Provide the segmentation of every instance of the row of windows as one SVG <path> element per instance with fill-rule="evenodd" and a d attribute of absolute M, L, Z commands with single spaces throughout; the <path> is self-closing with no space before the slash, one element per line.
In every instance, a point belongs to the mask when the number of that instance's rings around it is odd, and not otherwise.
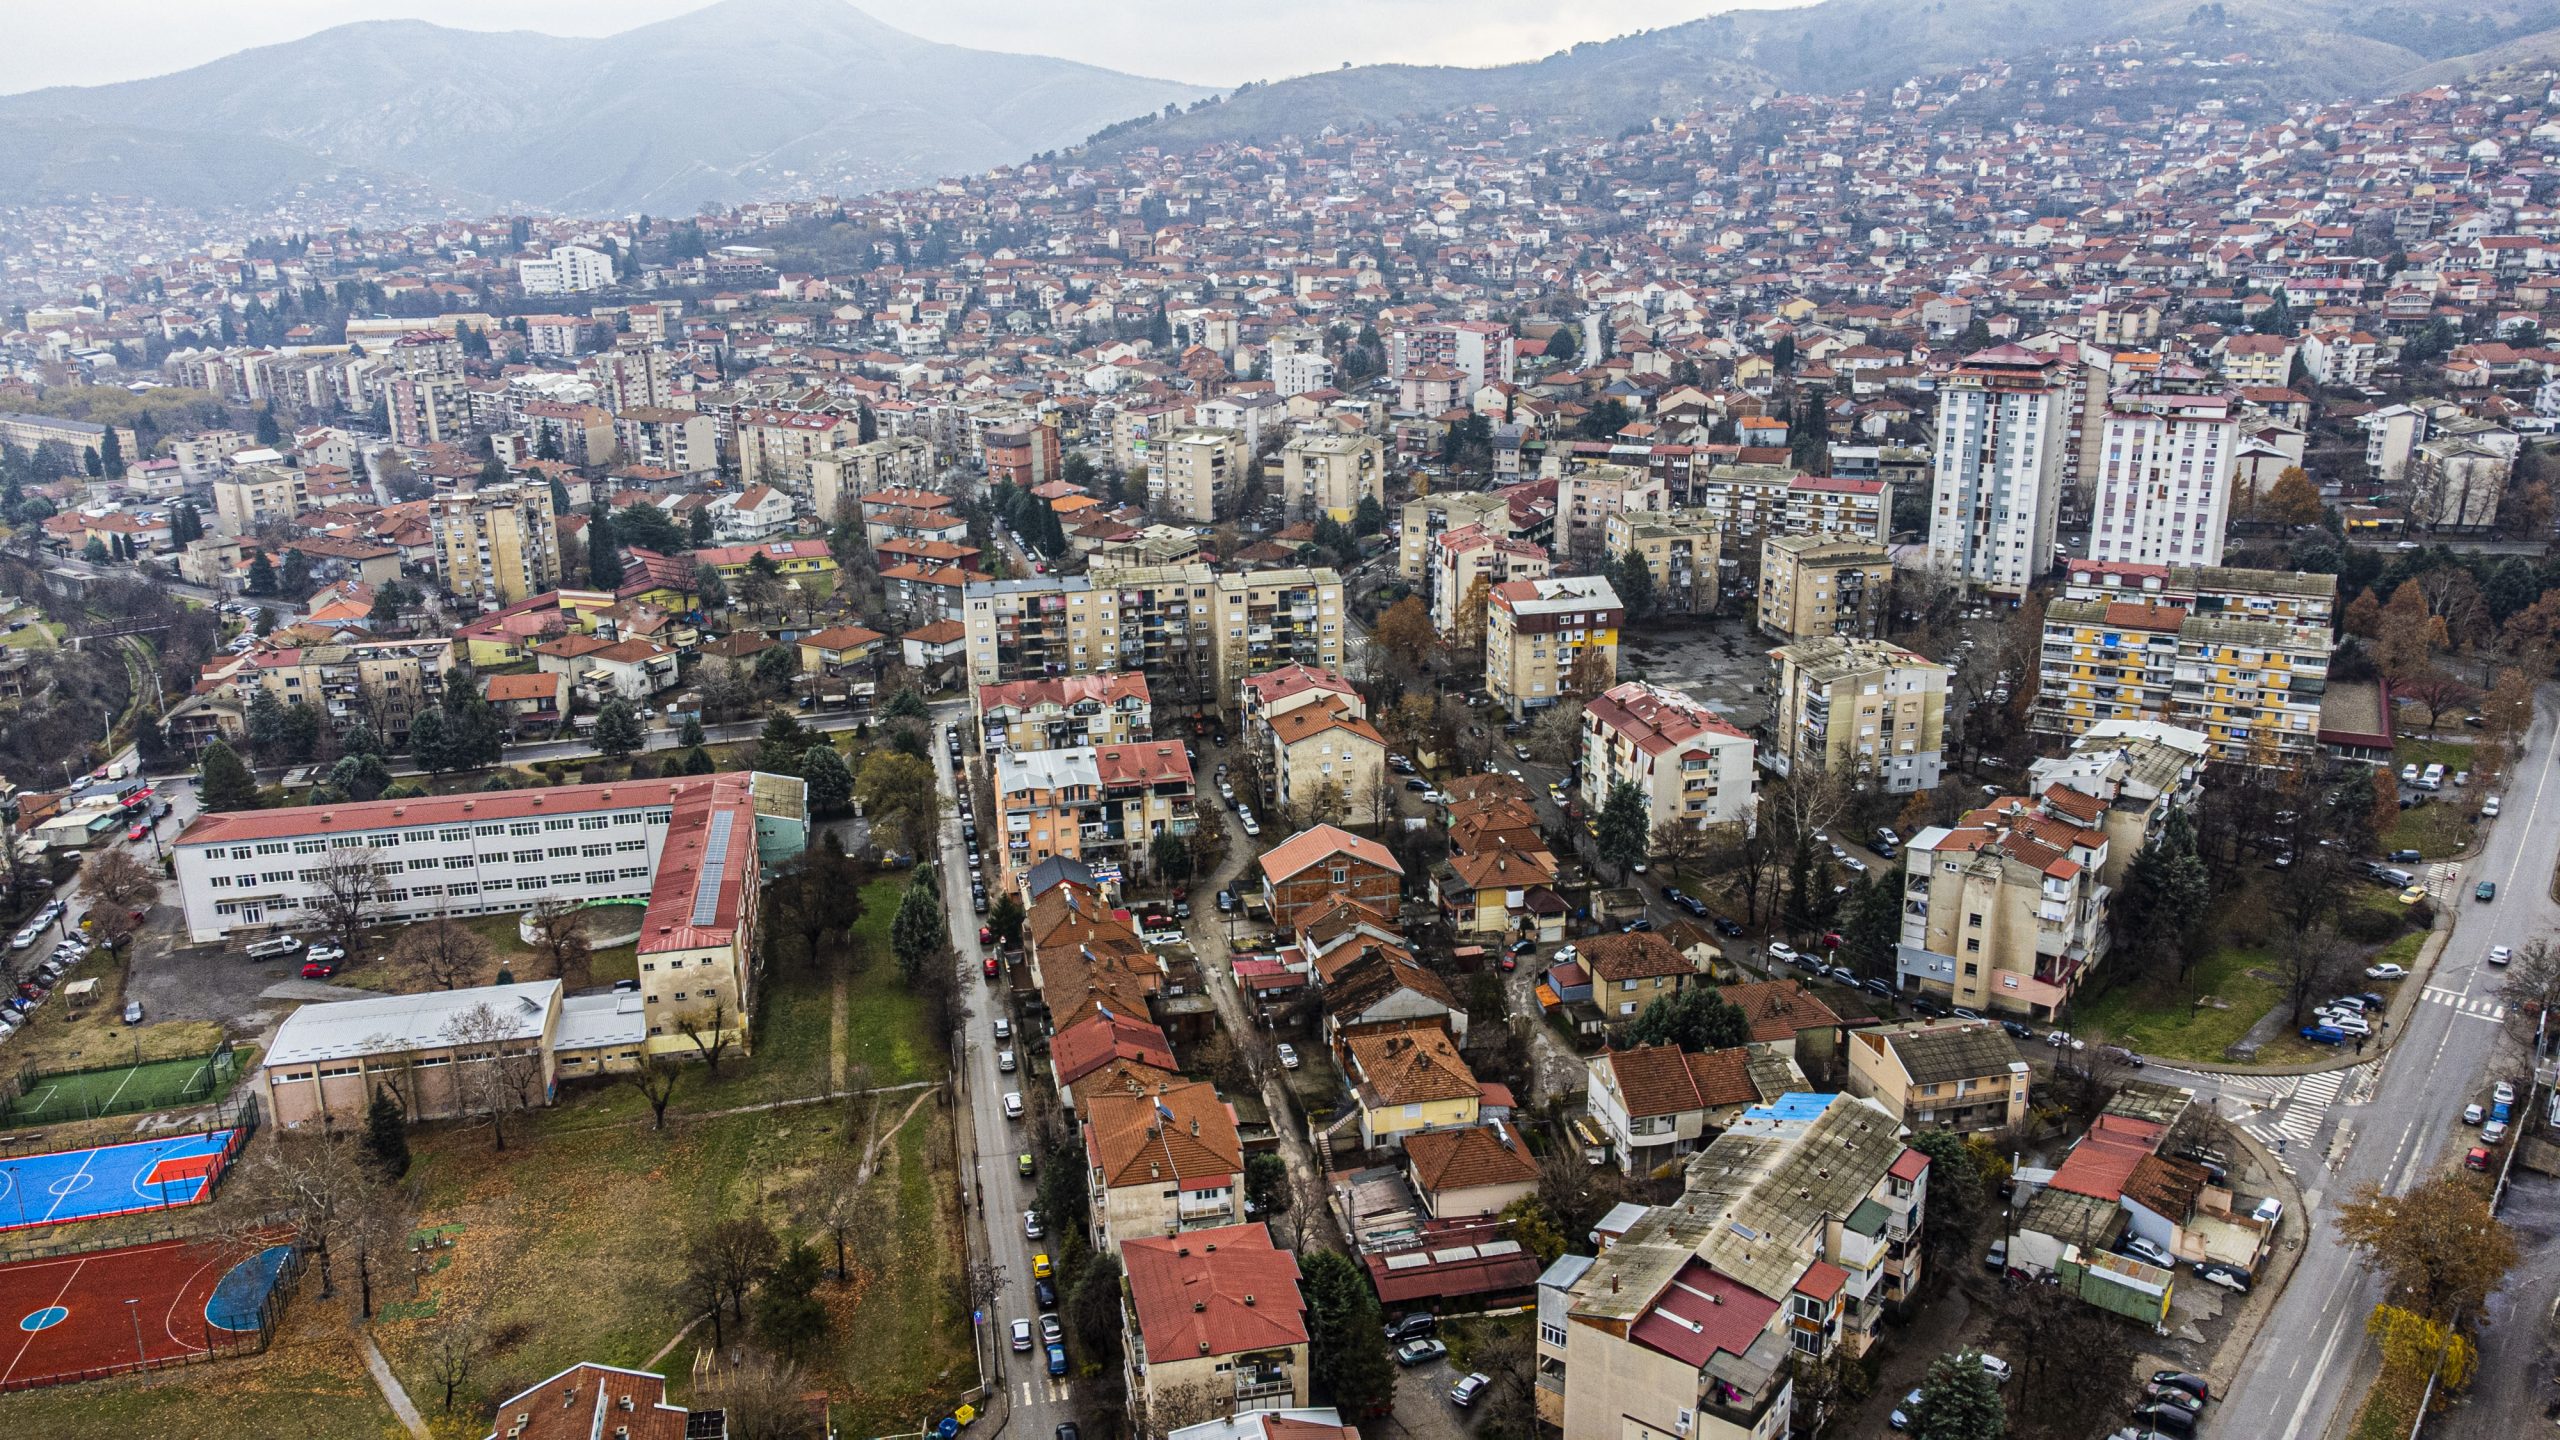
<path fill-rule="evenodd" d="M 208 848 L 206 859 L 245 859 L 285 853 L 314 854 L 330 849 L 440 843 L 465 843 L 477 837 L 523 836 L 562 831 L 598 831 L 636 823 L 661 826 L 671 823 L 671 808 L 640 812 L 618 811 L 507 822 L 485 822 L 478 825 L 379 833 L 370 838 L 364 835 L 344 835 L 324 839 L 312 838 Z"/>

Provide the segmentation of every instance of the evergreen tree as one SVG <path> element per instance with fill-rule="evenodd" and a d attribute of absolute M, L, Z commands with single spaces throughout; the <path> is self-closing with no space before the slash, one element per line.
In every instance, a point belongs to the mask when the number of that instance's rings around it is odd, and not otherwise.
<path fill-rule="evenodd" d="M 588 527 L 588 561 L 589 583 L 593 588 L 610 591 L 618 588 L 624 581 L 624 569 L 615 540 L 611 517 L 600 509 L 590 517 Z"/>
<path fill-rule="evenodd" d="M 705 745 L 706 737 L 699 718 L 689 714 L 685 718 L 679 733 L 678 744 L 685 749 L 699 749 Z"/>
<path fill-rule="evenodd" d="M 805 1241 L 795 1241 L 763 1281 L 756 1295 L 756 1320 L 765 1340 L 786 1360 L 796 1359 L 828 1329 L 829 1316 L 826 1306 L 813 1295 L 826 1270 L 820 1254 Z"/>
<path fill-rule="evenodd" d="M 944 918 L 938 897 L 930 884 L 911 884 L 904 893 L 892 921 L 891 941 L 906 983 L 914 986 L 947 942 Z M 919 866 L 919 877 L 931 875 L 931 866 Z"/>
<path fill-rule="evenodd" d="M 1383 1318 L 1365 1272 L 1339 1252 L 1319 1250 L 1302 1255 L 1302 1293 L 1305 1299 L 1310 1346 L 1309 1367 L 1312 1385 L 1342 1413 L 1362 1416 L 1381 1413 L 1393 1402 L 1396 1372 L 1383 1335 Z"/>
<path fill-rule="evenodd" d="M 1631 550 L 1604 564 L 1603 571 L 1623 605 L 1626 620 L 1631 626 L 1652 618 L 1658 600 L 1653 573 L 1643 557 Z"/>
<path fill-rule="evenodd" d="M 598 711 L 593 738 L 599 753 L 614 759 L 622 759 L 645 747 L 645 734 L 638 716 L 627 701 L 618 697 L 605 702 Z"/>
<path fill-rule="evenodd" d="M 2006 1433 L 2006 1412 L 1996 1384 L 1982 1367 L 1980 1351 L 1968 1349 L 1951 1356 L 1943 1356 L 1932 1363 L 1920 1388 L 1914 1433 L 1923 1440 L 2002 1440 Z"/>
<path fill-rule="evenodd" d="M 265 552 L 261 550 L 252 557 L 246 584 L 246 593 L 253 596 L 274 596 L 279 592 L 276 572 Z"/>
<path fill-rule="evenodd" d="M 203 810 L 209 812 L 254 810 L 261 807 L 262 797 L 253 775 L 237 753 L 226 742 L 215 740 L 207 745 L 199 760 L 199 798 Z"/>
<path fill-rule="evenodd" d="M 93 535 L 87 541 L 83 549 L 82 556 L 85 561 L 93 565 L 105 565 L 111 560 L 110 551 L 100 538 Z"/>
<path fill-rule="evenodd" d="M 455 768 L 452 747 L 447 738 L 445 717 L 441 711 L 433 708 L 422 711 L 412 719 L 409 735 L 410 752 L 415 763 L 432 775 L 439 775 Z"/>
<path fill-rule="evenodd" d="M 200 513 L 191 502 L 180 501 L 173 508 L 171 517 L 172 541 L 182 548 L 202 538 L 205 533 Z"/>
<path fill-rule="evenodd" d="M 314 585 L 308 558 L 298 549 L 287 552 L 279 584 L 285 596 L 298 600 L 309 595 Z"/>
<path fill-rule="evenodd" d="M 1643 793 L 1630 781 L 1621 780 L 1613 784 L 1606 796 L 1598 822 L 1598 848 L 1603 861 L 1624 870 L 1646 859 L 1649 847 L 1649 820 Z"/>
<path fill-rule="evenodd" d="M 272 448 L 281 442 L 281 431 L 271 406 L 262 408 L 258 413 L 255 425 L 255 439 L 258 446 Z"/>
<path fill-rule="evenodd" d="M 802 754 L 823 738 L 805 728 L 795 716 L 786 710 L 772 710 L 760 735 L 754 768 L 780 774 L 798 774 Z"/>
<path fill-rule="evenodd" d="M 1750 1022 L 1740 1007 L 1723 999 L 1715 987 L 1699 985 L 1687 987 L 1649 1002 L 1628 1028 L 1627 1042 L 1632 1045 L 1671 1044 L 1692 1052 L 1734 1048 L 1750 1041 Z"/>
<path fill-rule="evenodd" d="M 689 531 L 692 544 L 698 548 L 710 545 L 714 539 L 714 528 L 709 506 L 695 506 L 689 515 Z"/>
<path fill-rule="evenodd" d="M 497 764 L 503 756 L 505 725 L 483 694 L 477 680 L 469 672 L 457 667 L 446 672 L 439 707 L 444 714 L 446 739 L 454 769 L 481 769 Z"/>
<path fill-rule="evenodd" d="M 775 693 L 786 690 L 799 671 L 799 653 L 796 644 L 778 643 L 758 653 L 754 665 L 754 673 L 757 681 Z"/>
<path fill-rule="evenodd" d="M 121 479 L 126 472 L 127 466 L 117 428 L 111 424 L 106 427 L 98 451 L 104 476 L 110 479 Z"/>
<path fill-rule="evenodd" d="M 406 1134 L 407 1116 L 401 1104 L 386 1087 L 377 1091 L 368 1107 L 363 1148 L 378 1174 L 385 1181 L 396 1180 L 405 1174 L 412 1161 Z"/>
<path fill-rule="evenodd" d="M 831 819 L 850 814 L 854 780 L 851 770 L 832 745 L 820 744 L 809 747 L 801 756 L 800 773 L 807 786 L 807 803 L 812 818 Z"/>
<path fill-rule="evenodd" d="M 705 748 L 697 744 L 688 750 L 683 759 L 683 773 L 689 776 L 709 775 L 716 772 L 716 764 Z"/>

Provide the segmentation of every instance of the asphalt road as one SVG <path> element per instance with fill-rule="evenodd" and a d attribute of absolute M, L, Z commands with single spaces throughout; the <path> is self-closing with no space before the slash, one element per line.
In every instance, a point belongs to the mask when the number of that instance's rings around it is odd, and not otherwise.
<path fill-rule="evenodd" d="M 2366 1100 L 2351 1089 L 2288 1154 L 2310 1214 L 2305 1252 L 2247 1363 L 2207 1421 L 2210 1434 L 2255 1440 L 2315 1440 L 2356 1403 L 2376 1367 L 2363 1327 L 2380 1289 L 2335 1237 L 2336 1206 L 2360 1185 L 2371 1183 L 2396 1193 L 2449 1163 L 2471 1140 L 2458 1114 L 2481 1091 L 2500 1025 L 2490 1014 L 2500 973 L 2482 958 L 2496 944 L 2520 946 L 2560 927 L 2560 912 L 2547 893 L 2560 850 L 2560 749 L 2554 746 L 2554 692 L 2546 688 L 2514 776 L 2506 783 L 2504 815 L 2490 826 L 2482 850 L 2458 876 L 2454 933 Z M 2525 1433 L 2530 1414 L 2519 1391 L 2508 1393 L 2507 1414 L 2478 1404 L 2428 1428 L 2431 1436 L 2510 1436 Z M 2506 1305 L 2546 1305 L 2555 1279 L 2545 1240 L 2529 1256 L 2526 1270 L 2545 1293 L 2504 1297 Z M 2471 885 L 2481 878 L 2497 881 L 2499 899 L 2486 904 L 2471 899 Z M 2285 1239 L 2298 1240 L 2300 1217 L 2288 1217 Z"/>
<path fill-rule="evenodd" d="M 1022 1092 L 1028 1107 L 1038 1087 L 1028 1072 L 1034 1063 L 1021 1035 L 1000 1043 L 991 1036 L 994 1018 L 1007 1015 L 1002 983 L 983 979 L 983 951 L 976 940 L 980 921 L 969 900 L 967 857 L 956 804 L 947 805 L 940 849 L 940 876 L 969 1009 L 958 1077 L 967 1109 L 974 1162 L 964 1182 L 978 1221 L 977 1253 L 999 1269 L 999 1295 L 979 1328 L 979 1344 L 991 1387 L 1006 1396 L 1006 1432 L 1012 1440 L 1047 1440 L 1059 1423 L 1073 1419 L 1071 1380 L 1049 1378 L 1036 1331 L 1041 1310 L 1036 1304 L 1033 1256 L 1048 1250 L 1049 1237 L 1034 1241 L 1024 1233 L 1023 1216 L 1035 1204 L 1037 1179 L 1018 1174 L 1017 1157 L 1030 1146 L 1028 1122 L 1006 1118 L 1002 1099 L 1008 1092 Z M 943 736 L 943 726 L 966 720 L 966 704 L 946 701 L 932 710 L 935 766 L 947 800 L 960 792 Z M 1024 1353 L 1010 1350 L 1010 1323 L 1019 1317 L 1035 1325 L 1034 1348 Z M 998 1052 L 1013 1047 L 1019 1059 L 1014 1073 L 999 1071 Z"/>

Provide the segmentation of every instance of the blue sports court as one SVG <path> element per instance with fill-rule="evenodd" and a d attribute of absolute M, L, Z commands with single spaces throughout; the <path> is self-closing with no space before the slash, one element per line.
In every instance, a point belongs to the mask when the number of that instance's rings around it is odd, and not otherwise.
<path fill-rule="evenodd" d="M 212 1185 L 242 1135 L 237 1129 L 84 1149 L 41 1153 L 0 1161 L 0 1230 L 99 1218 L 197 1203 L 210 1195 Z"/>

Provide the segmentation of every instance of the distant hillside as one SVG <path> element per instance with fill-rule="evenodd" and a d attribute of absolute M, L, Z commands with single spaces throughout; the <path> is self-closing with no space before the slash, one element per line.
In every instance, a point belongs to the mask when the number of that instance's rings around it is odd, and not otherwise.
<path fill-rule="evenodd" d="M 1213 92 L 1043 57 L 1008 55 L 928 42 L 885 25 L 840 0 L 723 0 L 704 9 L 601 39 L 455 30 L 415 21 L 356 23 L 149 80 L 0 97 L 0 180 L 14 195 L 121 189 L 189 203 L 262 200 L 333 171 L 416 177 L 464 197 L 578 213 L 688 212 L 707 201 L 735 201 L 802 187 L 841 193 L 985 169 L 1080 140 L 1101 126 Z"/>
<path fill-rule="evenodd" d="M 1096 143 L 1102 153 L 1348 128 L 1490 100 L 1511 114 L 1567 116 L 1592 133 L 1611 133 L 1739 92 L 1839 93 L 1890 86 L 1913 75 L 2133 37 L 2210 57 L 2238 50 L 2280 61 L 2282 93 L 2309 96 L 2361 95 L 2383 91 L 2429 62 L 2560 26 L 2560 0 L 2446 0 L 2424 7 L 2335 0 L 1833 0 L 1799 9 L 1735 11 L 1567 50 L 1535 61 L 1488 68 L 1373 66 L 1327 72 L 1242 90 L 1221 104 L 1122 129 Z"/>

